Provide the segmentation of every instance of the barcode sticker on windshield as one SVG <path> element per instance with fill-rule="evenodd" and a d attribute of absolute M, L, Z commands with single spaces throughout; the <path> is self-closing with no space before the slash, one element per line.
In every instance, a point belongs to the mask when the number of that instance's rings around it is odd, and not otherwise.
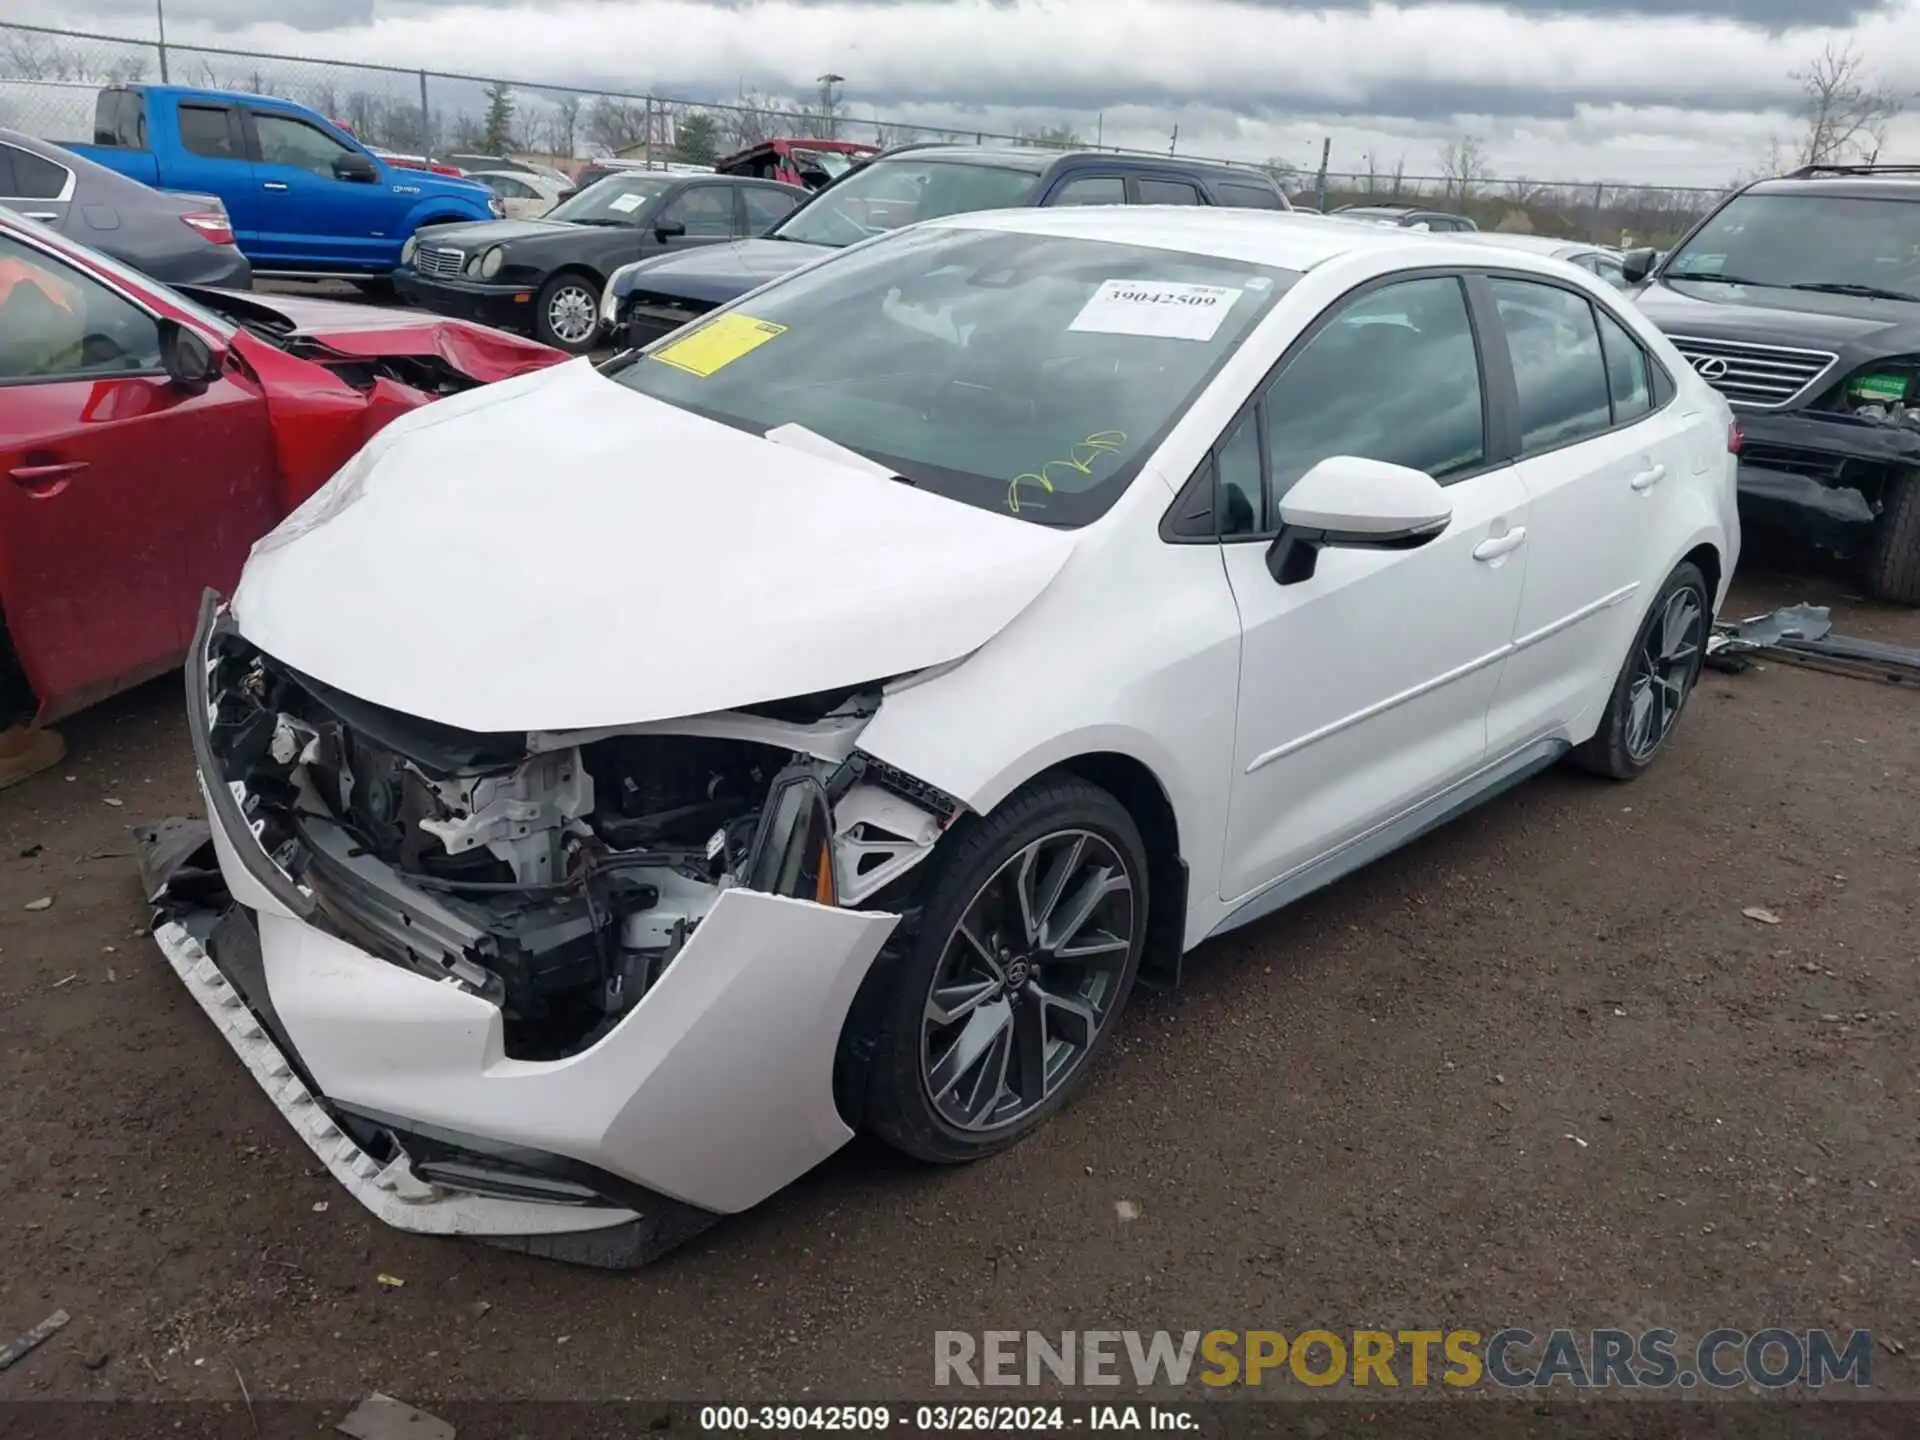
<path fill-rule="evenodd" d="M 1235 288 L 1188 283 L 1121 280 L 1104 281 L 1069 326 L 1070 331 L 1131 335 L 1199 341 L 1210 341 L 1243 291 Z"/>
<path fill-rule="evenodd" d="M 629 213 L 638 209 L 645 202 L 646 196 L 634 193 L 625 193 L 611 199 L 608 203 L 608 208 L 613 211 L 621 213 Z"/>

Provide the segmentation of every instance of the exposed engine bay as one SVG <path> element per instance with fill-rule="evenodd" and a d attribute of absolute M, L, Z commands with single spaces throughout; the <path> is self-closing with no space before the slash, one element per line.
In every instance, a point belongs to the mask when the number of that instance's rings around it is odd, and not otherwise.
<path fill-rule="evenodd" d="M 498 1004 L 510 1058 L 548 1061 L 581 1052 L 612 1030 L 671 966 L 723 891 L 737 885 L 824 905 L 856 907 L 890 898 L 960 812 L 960 803 L 856 750 L 857 735 L 880 705 L 879 688 L 625 729 L 566 734 L 474 734 L 402 714 L 347 695 L 277 663 L 225 627 L 209 643 L 208 710 L 211 757 L 270 861 L 316 906 L 313 918 L 370 952 Z"/>

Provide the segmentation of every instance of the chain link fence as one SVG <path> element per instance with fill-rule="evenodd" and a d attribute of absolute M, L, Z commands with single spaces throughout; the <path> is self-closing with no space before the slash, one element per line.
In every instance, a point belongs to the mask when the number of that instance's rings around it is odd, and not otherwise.
<path fill-rule="evenodd" d="M 0 22 L 0 124 L 51 140 L 92 140 L 94 90 L 102 84 L 156 81 L 277 96 L 305 104 L 343 125 L 369 146 L 425 158 L 506 152 L 571 170 L 588 158 L 610 155 L 699 164 L 779 135 L 867 142 L 884 147 L 914 142 L 1012 143 L 1143 154 L 1120 147 L 1087 145 L 1067 127 L 1028 136 L 851 117 L 831 98 L 817 105 L 748 95 L 735 104 L 709 102 L 401 68 L 151 42 Z M 1694 188 L 1539 182 L 1483 176 L 1415 176 L 1397 172 L 1325 173 L 1266 166 L 1297 201 L 1331 210 L 1345 204 L 1418 205 L 1470 215 L 1483 229 L 1519 230 L 1608 244 L 1669 242 L 1715 203 L 1720 191 Z"/>

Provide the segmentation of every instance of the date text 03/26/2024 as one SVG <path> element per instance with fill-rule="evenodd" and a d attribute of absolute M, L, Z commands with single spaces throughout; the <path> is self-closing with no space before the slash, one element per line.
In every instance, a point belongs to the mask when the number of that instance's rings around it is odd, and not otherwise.
<path fill-rule="evenodd" d="M 897 1426 L 919 1432 L 979 1433 L 1150 1430 L 1164 1432 L 1198 1431 L 1201 1420 L 1191 1409 L 1153 1404 L 1043 1405 L 941 1404 L 895 1407 L 884 1405 L 746 1406 L 704 1405 L 699 1412 L 700 1430 L 713 1433 L 882 1432 Z"/>

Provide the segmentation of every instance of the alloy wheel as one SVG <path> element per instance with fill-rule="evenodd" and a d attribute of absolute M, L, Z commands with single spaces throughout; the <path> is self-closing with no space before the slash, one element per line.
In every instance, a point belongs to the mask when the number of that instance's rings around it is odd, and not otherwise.
<path fill-rule="evenodd" d="M 1133 879 L 1116 847 L 1094 832 L 1077 829 L 1053 833 L 1022 848 L 995 871 L 964 909 L 940 956 L 923 1011 L 920 1076 L 936 1112 L 953 1127 L 974 1132 L 1001 1130 L 1027 1118 L 1077 1073 L 1115 1012 L 1134 942 L 1137 915 Z"/>
<path fill-rule="evenodd" d="M 1628 692 L 1627 752 L 1635 762 L 1645 763 L 1658 750 L 1672 731 L 1698 668 L 1704 636 L 1704 607 L 1692 587 L 1683 587 L 1670 596 L 1658 619 L 1648 629 L 1637 654 Z"/>
<path fill-rule="evenodd" d="M 557 290 L 549 299 L 546 318 L 550 329 L 556 338 L 569 345 L 581 345 L 591 339 L 598 325 L 597 303 L 595 298 L 584 286 L 566 285 Z"/>

